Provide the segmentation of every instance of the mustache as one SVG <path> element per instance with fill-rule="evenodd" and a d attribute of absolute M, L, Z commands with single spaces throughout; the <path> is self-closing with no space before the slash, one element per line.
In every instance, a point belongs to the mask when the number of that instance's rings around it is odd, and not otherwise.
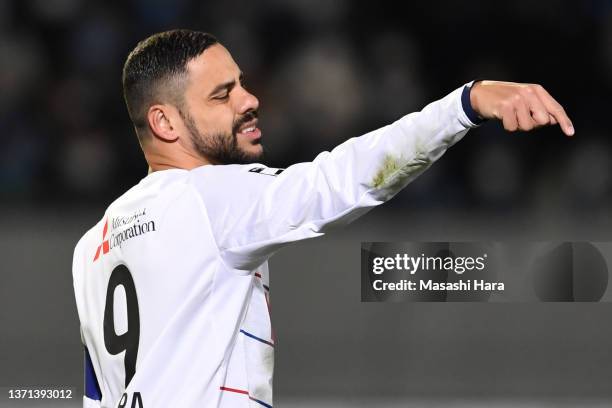
<path fill-rule="evenodd" d="M 235 121 L 232 127 L 232 133 L 235 135 L 238 131 L 241 126 L 246 123 L 254 119 L 258 118 L 258 111 L 256 110 L 252 110 L 248 111 L 243 115 Z"/>

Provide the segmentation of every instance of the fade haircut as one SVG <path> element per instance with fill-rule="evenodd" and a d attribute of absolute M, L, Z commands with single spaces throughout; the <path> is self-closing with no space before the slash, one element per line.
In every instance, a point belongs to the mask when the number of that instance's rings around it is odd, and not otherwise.
<path fill-rule="evenodd" d="M 202 32 L 183 29 L 178 29 L 155 34 L 138 43 L 128 56 L 123 68 L 122 80 L 124 97 L 130 117 L 134 125 L 138 137 L 142 141 L 148 127 L 147 114 L 148 108 L 155 103 L 171 103 L 181 110 L 183 102 L 183 92 L 187 77 L 187 63 L 201 54 L 210 46 L 219 43 L 213 35 Z"/>

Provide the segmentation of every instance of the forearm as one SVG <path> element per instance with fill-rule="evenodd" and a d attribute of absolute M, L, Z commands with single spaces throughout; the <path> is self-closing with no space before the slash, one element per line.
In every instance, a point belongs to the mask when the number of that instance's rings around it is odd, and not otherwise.
<path fill-rule="evenodd" d="M 329 175 L 324 178 L 331 184 L 331 190 L 341 195 L 352 190 L 352 199 L 357 205 L 359 200 L 374 200 L 382 202 L 388 200 L 440 158 L 447 149 L 461 139 L 469 128 L 477 125 L 466 114 L 461 97 L 464 89 L 462 86 L 445 97 L 426 106 L 422 111 L 409 114 L 389 125 L 360 137 L 349 140 L 330 152 L 319 155 L 314 162 L 318 164 L 321 171 Z"/>

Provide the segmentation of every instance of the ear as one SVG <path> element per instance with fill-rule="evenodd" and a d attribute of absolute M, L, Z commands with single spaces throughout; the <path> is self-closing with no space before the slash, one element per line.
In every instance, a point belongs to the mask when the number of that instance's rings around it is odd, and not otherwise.
<path fill-rule="evenodd" d="M 168 143 L 176 142 L 179 138 L 176 126 L 176 116 L 179 113 L 169 105 L 157 104 L 149 107 L 147 114 L 147 120 L 153 136 L 162 141 Z"/>

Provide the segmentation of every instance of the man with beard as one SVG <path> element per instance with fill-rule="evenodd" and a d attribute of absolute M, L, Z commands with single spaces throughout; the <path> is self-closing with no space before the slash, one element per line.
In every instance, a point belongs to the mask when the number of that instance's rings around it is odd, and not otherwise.
<path fill-rule="evenodd" d="M 568 136 L 574 133 L 571 122 L 559 104 L 541 86 L 490 81 L 466 84 L 416 113 L 409 114 L 387 126 L 348 141 L 306 163 L 300 163 L 283 170 L 255 163 L 263 156 L 257 113 L 260 101 L 243 87 L 241 72 L 228 51 L 210 35 L 182 29 L 153 35 L 138 44 L 128 57 L 123 70 L 124 96 L 151 174 L 111 204 L 100 221 L 76 244 L 73 266 L 74 287 L 86 359 L 86 407 L 271 407 L 274 339 L 269 314 L 268 257 L 290 242 L 319 236 L 331 229 L 346 224 L 389 199 L 425 170 L 450 147 L 484 119 L 501 119 L 506 130 L 527 130 L 557 122 Z"/>

